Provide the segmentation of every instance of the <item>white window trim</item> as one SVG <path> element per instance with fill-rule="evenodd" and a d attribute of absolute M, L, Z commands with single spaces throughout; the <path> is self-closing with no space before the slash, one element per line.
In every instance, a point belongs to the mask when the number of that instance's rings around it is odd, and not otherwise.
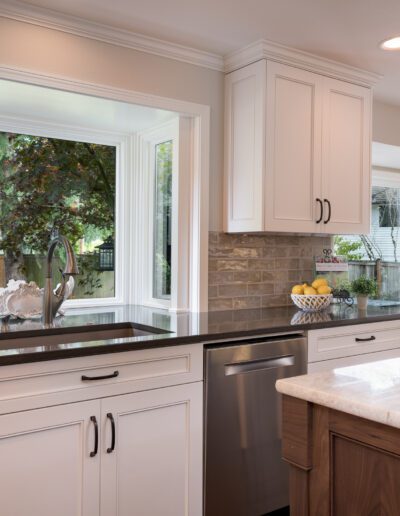
<path fill-rule="evenodd" d="M 126 209 L 126 200 L 124 195 L 127 185 L 127 148 L 130 140 L 124 133 L 107 133 L 90 129 L 68 125 L 62 125 L 40 121 L 23 119 L 9 116 L 0 116 L 0 132 L 12 132 L 42 137 L 56 138 L 66 140 L 108 145 L 116 147 L 116 163 L 115 236 L 115 296 L 106 298 L 80 299 L 67 300 L 63 306 L 67 308 L 75 308 L 97 306 L 107 306 L 125 303 L 127 298 L 126 287 L 126 280 L 124 276 L 125 258 L 126 226 L 123 215 Z"/>
<path fill-rule="evenodd" d="M 139 173 L 142 177 L 140 190 L 143 197 L 150 201 L 143 208 L 144 217 L 143 228 L 154 228 L 155 157 L 155 150 L 157 145 L 166 141 L 172 141 L 173 148 L 172 193 L 172 240 L 171 273 L 171 299 L 161 299 L 153 297 L 153 283 L 154 245 L 152 232 L 144 232 L 143 238 L 142 259 L 144 273 L 143 278 L 143 291 L 139 294 L 143 305 L 158 308 L 167 308 L 172 311 L 187 311 L 190 307 L 180 304 L 178 289 L 185 293 L 185 300 L 188 300 L 189 281 L 186 275 L 181 272 L 188 269 L 188 263 L 179 270 L 179 244 L 182 249 L 182 239 L 186 250 L 186 256 L 190 238 L 184 233 L 185 220 L 189 215 L 185 209 L 184 196 L 184 178 L 180 171 L 179 155 L 180 121 L 178 116 L 176 119 L 139 133 L 138 140 L 140 148 L 139 167 Z"/>
<path fill-rule="evenodd" d="M 208 248 L 209 190 L 210 106 L 118 88 L 102 84 L 86 82 L 55 74 L 47 74 L 19 67 L 12 67 L 0 65 L 0 79 L 10 80 L 115 100 L 182 113 L 189 117 L 190 133 L 187 147 L 190 151 L 192 157 L 187 180 L 190 185 L 190 196 L 188 200 L 190 207 L 190 220 L 188 224 L 190 236 L 190 254 L 187 260 L 189 267 L 188 274 L 190 289 L 187 305 L 191 312 L 208 311 Z M 136 299 L 134 293 L 136 289 L 135 282 L 140 275 L 136 269 L 136 273 L 131 275 L 131 279 L 128 284 L 123 286 L 128 302 L 132 303 Z M 128 189 L 126 189 L 121 197 L 127 200 L 132 213 L 132 198 L 127 199 Z M 138 243 L 131 239 L 128 256 L 132 256 L 132 245 Z M 129 261 L 125 264 L 131 271 Z M 105 306 L 105 300 L 101 299 L 101 304 Z M 128 159 L 132 158 L 128 149 Z"/>
<path fill-rule="evenodd" d="M 389 187 L 396 188 L 400 188 L 400 171 L 394 171 L 396 170 L 391 171 L 377 167 L 372 167 L 372 186 Z"/>

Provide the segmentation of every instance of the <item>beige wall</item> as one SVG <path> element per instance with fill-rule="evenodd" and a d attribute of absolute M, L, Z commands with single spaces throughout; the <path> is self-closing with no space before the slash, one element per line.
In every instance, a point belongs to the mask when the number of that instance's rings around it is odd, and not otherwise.
<path fill-rule="evenodd" d="M 373 141 L 375 141 L 392 145 L 400 145 L 400 106 L 391 105 L 380 101 L 374 100 L 373 107 Z"/>
<path fill-rule="evenodd" d="M 222 227 L 222 208 L 223 130 L 223 73 L 140 52 L 65 33 L 11 20 L 0 18 L 0 65 L 19 67 L 44 73 L 57 74 L 84 81 L 99 83 L 116 87 L 209 105 L 211 109 L 210 216 L 210 229 L 217 230 Z"/>

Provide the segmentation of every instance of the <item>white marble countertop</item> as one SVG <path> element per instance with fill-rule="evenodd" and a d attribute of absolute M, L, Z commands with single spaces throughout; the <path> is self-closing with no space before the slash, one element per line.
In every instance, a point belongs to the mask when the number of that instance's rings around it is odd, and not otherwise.
<path fill-rule="evenodd" d="M 388 425 L 393 427 L 400 428 L 400 358 L 385 360 L 340 368 L 329 371 L 309 374 L 285 379 L 281 379 L 276 382 L 276 388 L 281 393 L 370 420 Z"/>

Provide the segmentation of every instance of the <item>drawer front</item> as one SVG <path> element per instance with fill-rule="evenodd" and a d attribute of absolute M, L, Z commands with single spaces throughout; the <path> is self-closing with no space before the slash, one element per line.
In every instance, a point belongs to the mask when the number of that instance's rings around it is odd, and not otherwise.
<path fill-rule="evenodd" d="M 18 411 L 23 404 L 23 410 L 49 403 L 54 399 L 61 403 L 97 398 L 199 381 L 203 379 L 203 344 L 194 344 L 126 352 L 28 364 L 5 366 L 0 369 L 0 414 L 5 408 L 4 402 L 15 402 Z"/>
<path fill-rule="evenodd" d="M 353 366 L 361 364 L 400 357 L 400 348 L 383 351 L 359 355 L 355 355 L 341 358 L 317 362 L 309 363 L 307 370 L 308 373 L 330 371 L 335 369 Z"/>
<path fill-rule="evenodd" d="M 311 363 L 320 361 L 333 359 L 393 349 L 400 348 L 400 321 L 385 322 L 347 326 L 343 327 L 318 330 L 313 330 L 308 333 L 308 362 Z"/>

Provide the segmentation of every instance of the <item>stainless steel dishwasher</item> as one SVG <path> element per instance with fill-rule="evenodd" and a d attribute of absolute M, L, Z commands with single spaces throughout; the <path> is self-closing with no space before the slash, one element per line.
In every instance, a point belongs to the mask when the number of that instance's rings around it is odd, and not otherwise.
<path fill-rule="evenodd" d="M 281 458 L 281 398 L 274 388 L 277 379 L 307 373 L 307 342 L 302 333 L 293 333 L 216 344 L 206 349 L 205 442 L 205 516 L 260 516 L 289 505 L 288 468 Z"/>

